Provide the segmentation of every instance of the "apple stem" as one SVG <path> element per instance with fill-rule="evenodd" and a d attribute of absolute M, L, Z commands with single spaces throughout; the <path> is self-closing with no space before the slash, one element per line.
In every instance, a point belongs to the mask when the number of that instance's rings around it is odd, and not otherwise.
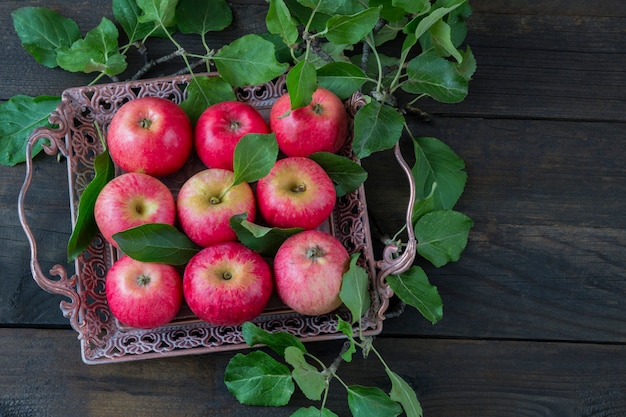
<path fill-rule="evenodd" d="M 312 106 L 312 110 L 314 113 L 319 115 L 323 113 L 324 111 L 324 110 L 323 106 L 319 103 L 314 103 Z"/>
<path fill-rule="evenodd" d="M 306 188 L 306 184 L 302 183 L 292 188 L 292 190 L 294 193 L 298 193 L 305 192 L 307 187 Z"/>
<path fill-rule="evenodd" d="M 229 127 L 231 131 L 237 131 L 239 129 L 240 125 L 240 123 L 238 121 L 234 120 L 230 122 L 230 126 Z"/>
<path fill-rule="evenodd" d="M 151 280 L 149 276 L 144 274 L 142 274 L 137 277 L 137 284 L 142 287 L 143 287 L 147 286 L 150 282 Z"/>
<path fill-rule="evenodd" d="M 211 196 L 209 199 L 209 203 L 213 205 L 216 205 L 221 203 L 221 201 L 220 197 Z"/>
<path fill-rule="evenodd" d="M 148 129 L 151 127 L 152 121 L 148 118 L 142 118 L 139 124 L 141 128 Z"/>
<path fill-rule="evenodd" d="M 312 259 L 310 260 L 315 260 L 324 256 L 325 254 L 324 250 L 319 246 L 316 245 L 308 248 L 306 254 L 307 258 Z"/>
<path fill-rule="evenodd" d="M 222 275 L 222 279 L 226 280 L 230 280 L 233 277 L 231 272 L 229 271 L 224 271 Z"/>

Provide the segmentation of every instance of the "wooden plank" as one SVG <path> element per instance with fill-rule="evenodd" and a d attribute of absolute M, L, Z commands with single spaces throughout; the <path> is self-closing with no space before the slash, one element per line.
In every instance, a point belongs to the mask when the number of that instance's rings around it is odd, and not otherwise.
<path fill-rule="evenodd" d="M 542 14 L 530 13 L 508 14 L 508 12 L 474 13 L 468 21 L 467 44 L 471 46 L 477 61 L 478 69 L 470 85 L 470 93 L 464 103 L 449 105 L 426 102 L 421 107 L 428 112 L 465 115 L 511 117 L 547 118 L 573 120 L 624 120 L 626 104 L 621 93 L 626 87 L 622 73 L 623 64 L 626 60 L 626 52 L 621 46 L 626 40 L 624 21 L 626 3 L 621 3 L 621 14 L 616 17 Z"/>
<path fill-rule="evenodd" d="M 623 345 L 553 343 L 389 338 L 378 338 L 374 343 L 391 368 L 415 388 L 427 416 L 489 417 L 526 416 L 594 416 L 623 415 L 626 411 L 626 353 Z M 288 416 L 299 407 L 313 405 L 297 391 L 288 407 L 280 408 L 250 407 L 240 405 L 227 391 L 223 383 L 223 371 L 233 352 L 104 365 L 88 366 L 80 362 L 77 341 L 70 330 L 0 329 L 0 344 L 3 348 L 0 365 L 0 412 L 4 415 L 51 415 L 103 417 L 125 415 L 158 417 L 163 416 L 213 415 L 228 416 L 254 414 L 258 416 Z M 376 386 L 386 391 L 391 389 L 383 369 L 374 357 L 363 359 L 357 355 L 352 363 L 343 363 L 338 373 L 345 383 Z M 334 381 L 327 405 L 339 415 L 349 415 L 344 388 Z M 342 341 L 307 344 L 310 351 L 328 364 L 337 355 Z"/>
<path fill-rule="evenodd" d="M 385 324 L 385 331 L 394 334 L 421 334 L 466 337 L 621 341 L 626 340 L 626 325 L 623 298 L 626 293 L 624 248 L 626 244 L 626 218 L 623 214 L 626 170 L 622 160 L 626 147 L 623 141 L 624 130 L 622 124 L 470 119 L 436 119 L 432 125 L 414 125 L 417 135 L 438 137 L 450 146 L 466 161 L 469 178 L 466 190 L 456 208 L 470 216 L 475 222 L 467 248 L 459 262 L 437 269 L 418 259 L 442 294 L 445 307 L 444 320 L 434 327 L 413 312 Z M 406 183 L 389 152 L 366 159 L 370 176 L 366 185 L 371 222 L 377 224 L 386 234 L 393 236 L 404 222 L 399 204 L 407 199 Z M 413 150 L 406 145 L 404 154 L 409 157 Z"/>
<path fill-rule="evenodd" d="M 470 95 L 463 104 L 447 105 L 425 100 L 421 104 L 424 110 L 434 113 L 482 116 L 549 118 L 593 120 L 624 120 L 626 105 L 621 94 L 626 88 L 622 74 L 626 53 L 621 47 L 626 41 L 624 18 L 626 14 L 626 3 L 613 1 L 604 4 L 577 2 L 571 6 L 562 2 L 542 2 L 530 7 L 523 1 L 503 2 L 476 1 L 473 5 L 475 12 L 468 22 L 469 30 L 467 42 L 473 49 L 478 61 L 478 71 L 470 86 Z M 16 94 L 59 94 L 64 88 L 87 84 L 93 79 L 93 75 L 77 74 L 70 75 L 59 69 L 46 69 L 39 65 L 22 48 L 14 31 L 6 29 L 0 36 L 5 49 L 0 58 L 0 66 L 4 84 L 1 99 L 7 99 Z M 266 6 L 263 2 L 251 1 L 232 3 L 235 16 L 233 26 L 225 31 L 212 33 L 210 40 L 211 46 L 216 48 L 234 39 L 238 33 L 265 32 L 263 20 Z M 84 8 L 92 7 L 88 3 L 77 1 L 69 1 L 49 6 L 69 17 L 77 19 L 84 31 L 97 25 L 102 16 L 113 18 L 109 8 L 99 9 L 99 13 L 87 13 Z M 22 5 L 19 1 L 0 2 L 0 23 L 2 27 L 13 28 L 9 13 Z M 156 58 L 172 51 L 168 43 L 151 42 L 152 57 Z M 166 75 L 182 67 L 182 62 L 177 62 L 151 72 L 148 76 Z M 138 55 L 131 53 L 129 59 L 131 69 L 120 78 L 128 78 L 143 63 Z M 181 36 L 189 51 L 202 51 L 201 42 Z M 32 2 L 33 5 L 46 5 L 48 2 Z"/>

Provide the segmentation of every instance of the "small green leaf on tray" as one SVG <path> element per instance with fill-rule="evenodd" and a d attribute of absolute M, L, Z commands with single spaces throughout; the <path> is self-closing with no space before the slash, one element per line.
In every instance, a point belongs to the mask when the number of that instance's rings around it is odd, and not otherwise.
<path fill-rule="evenodd" d="M 428 320 L 433 324 L 437 323 L 443 316 L 443 305 L 442 300 L 437 288 L 430 283 L 426 274 L 422 268 L 418 266 L 412 266 L 406 271 L 400 274 L 394 275 L 390 275 L 386 278 L 389 285 L 396 295 L 405 303 L 415 308 Z"/>
<path fill-rule="evenodd" d="M 38 127 L 53 127 L 48 121 L 50 114 L 58 105 L 61 101 L 60 97 L 50 96 L 44 96 L 32 97 L 24 95 L 16 95 L 7 101 L 0 104 L 0 165 L 13 166 L 26 161 L 26 145 L 32 131 Z M 32 148 L 32 156 L 38 154 L 42 148 L 41 139 Z"/>
<path fill-rule="evenodd" d="M 369 292 L 369 280 L 367 272 L 361 267 L 356 264 L 360 254 L 353 254 L 351 257 L 349 270 L 344 274 L 340 293 L 340 297 L 342 301 L 350 311 L 352 316 L 352 323 L 359 321 L 369 308 L 371 304 L 371 300 Z"/>
<path fill-rule="evenodd" d="M 230 393 L 236 397 L 242 404 L 262 406 L 283 406 L 287 404 L 295 390 L 294 382 L 288 367 L 274 359 L 264 351 L 254 351 L 246 355 L 239 353 L 230 360 L 225 370 L 224 381 Z"/>
<path fill-rule="evenodd" d="M 367 171 L 361 165 L 346 157 L 328 152 L 318 152 L 308 156 L 323 168 L 335 184 L 337 196 L 340 197 L 354 191 L 363 184 L 367 177 Z"/>
<path fill-rule="evenodd" d="M 352 357 L 355 352 L 356 354 L 356 348 L 354 339 L 353 335 L 354 329 L 350 323 L 338 317 L 338 330 L 342 332 L 348 339 L 349 343 L 348 347 L 341 355 L 343 360 L 348 363 L 352 361 Z"/>
<path fill-rule="evenodd" d="M 259 327 L 251 322 L 245 322 L 242 326 L 242 334 L 248 346 L 252 347 L 260 344 L 264 344 L 283 357 L 286 347 L 294 347 L 306 353 L 306 349 L 303 343 L 295 336 L 289 333 L 282 331 L 271 333 Z"/>
<path fill-rule="evenodd" d="M 283 228 L 269 227 L 258 225 L 247 220 L 247 214 L 234 215 L 230 220 L 230 226 L 235 232 L 239 241 L 246 246 L 264 256 L 274 256 L 282 243 L 289 237 L 302 231 L 302 228 Z"/>
<path fill-rule="evenodd" d="M 68 242 L 67 250 L 68 262 L 74 261 L 90 244 L 97 233 L 98 229 L 94 215 L 94 209 L 96 200 L 101 190 L 115 175 L 115 168 L 113 163 L 107 150 L 106 149 L 94 158 L 94 168 L 95 174 L 93 179 L 86 187 L 80 197 L 77 213 L 76 222 L 74 226 L 73 231 Z"/>
<path fill-rule="evenodd" d="M 118 244 L 121 250 L 130 257 L 139 261 L 161 263 L 173 265 L 185 265 L 200 249 L 197 245 L 192 242 L 188 237 L 173 226 L 167 224 L 153 223 L 149 223 L 114 234 L 113 238 Z"/>
<path fill-rule="evenodd" d="M 247 134 L 241 138 L 235 148 L 233 161 L 234 169 L 234 181 L 233 186 L 243 182 L 254 182 L 267 175 L 276 162 L 278 155 L 278 146 L 274 132 L 267 134 Z"/>

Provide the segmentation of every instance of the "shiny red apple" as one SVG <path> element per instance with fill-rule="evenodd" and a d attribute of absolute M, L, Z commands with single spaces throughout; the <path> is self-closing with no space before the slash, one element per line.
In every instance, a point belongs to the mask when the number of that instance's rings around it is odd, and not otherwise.
<path fill-rule="evenodd" d="M 339 240 L 331 234 L 317 230 L 310 230 L 301 232 L 290 237 L 280 246 L 274 259 L 273 267 L 276 289 L 280 298 L 288 307 L 304 315 L 319 315 L 329 313 L 341 305 L 341 301 L 339 296 L 343 275 L 349 269 L 350 256 Z"/>
<path fill-rule="evenodd" d="M 336 201 L 336 193 L 333 182 L 321 166 L 311 159 L 303 157 L 287 157 L 277 161 L 268 175 L 259 180 L 256 187 L 257 203 L 262 216 L 271 226 L 283 228 L 300 227 L 306 229 L 314 229 L 320 226 L 330 215 L 334 208 Z"/>
<path fill-rule="evenodd" d="M 235 241 L 237 237 L 235 232 L 230 226 L 230 217 L 247 212 L 247 220 L 253 222 L 256 214 L 256 202 L 252 189 L 249 184 L 245 182 L 232 186 L 235 174 L 229 170 L 212 168 L 201 171 L 189 178 L 182 186 L 177 197 L 177 213 L 180 225 L 184 233 L 196 244 L 203 247 L 227 241 Z"/>
<path fill-rule="evenodd" d="M 155 176 L 165 176 L 173 173 L 180 169 L 187 161 L 193 148 L 193 127 L 186 113 L 175 103 L 164 98 L 156 97 L 142 97 L 130 101 L 121 106 L 112 119 L 107 132 L 107 143 L 109 152 L 114 162 L 123 170 L 127 172 L 140 172 Z"/>
<path fill-rule="evenodd" d="M 128 326 L 146 329 L 158 327 L 167 324 L 175 318 L 182 304 L 183 299 L 182 278 L 176 269 L 171 265 L 141 262 L 125 256 L 115 262 L 106 274 L 105 289 L 107 301 L 112 314 L 122 323 Z"/>
<path fill-rule="evenodd" d="M 346 141 L 348 126 L 348 118 L 343 102 L 332 92 L 319 86 L 313 94 L 311 103 L 304 107 L 291 110 L 290 96 L 287 92 L 275 102 L 270 111 L 270 128 L 275 134 L 280 149 L 286 156 L 308 156 L 313 153 L 322 151 L 335 153 L 339 151 Z"/>
<path fill-rule="evenodd" d="M 203 163 L 210 168 L 219 168 L 233 170 L 233 159 L 235 147 L 241 138 L 250 133 L 264 134 L 269 133 L 269 128 L 265 120 L 258 110 L 249 104 L 237 101 L 227 101 L 211 105 L 202 113 L 197 122 L 195 128 L 194 140 L 196 152 Z"/>
<path fill-rule="evenodd" d="M 259 254 L 237 242 L 226 242 L 206 247 L 193 256 L 185 268 L 183 280 L 184 297 L 191 310 L 199 318 L 212 324 L 225 326 L 238 325 L 253 319 L 261 314 L 268 302 L 273 290 L 273 283 L 271 269 L 266 261 Z"/>
<path fill-rule="evenodd" d="M 116 233 L 148 223 L 162 223 L 174 225 L 176 220 L 176 210 L 174 197 L 168 187 L 158 179 L 149 175 L 140 173 L 125 173 L 115 178 L 106 184 L 96 198 L 94 209 L 94 216 L 97 225 L 104 238 L 114 246 L 119 247 L 112 236 Z"/>

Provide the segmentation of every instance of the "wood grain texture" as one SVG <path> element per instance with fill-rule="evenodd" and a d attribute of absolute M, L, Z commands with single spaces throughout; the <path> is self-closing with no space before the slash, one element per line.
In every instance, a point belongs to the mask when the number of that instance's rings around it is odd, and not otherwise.
<path fill-rule="evenodd" d="M 387 320 L 376 345 L 390 365 L 415 388 L 427 417 L 620 417 L 626 415 L 626 214 L 625 114 L 626 3 L 621 0 L 571 1 L 473 0 L 468 39 L 479 64 L 467 101 L 453 106 L 423 100 L 419 106 L 434 116 L 430 124 L 408 118 L 415 135 L 439 137 L 465 160 L 469 179 L 464 193 L 456 208 L 470 216 L 475 224 L 460 262 L 437 269 L 418 259 L 444 300 L 444 319 L 434 327 L 409 307 L 398 317 Z M 92 366 L 81 363 L 79 342 L 58 308 L 61 298 L 42 291 L 30 276 L 30 250 L 17 218 L 17 196 L 24 177 L 24 166 L 0 167 L 0 394 L 0 416 L 240 416 L 288 416 L 299 407 L 312 404 L 298 392 L 289 407 L 278 409 L 240 406 L 221 382 L 231 352 Z M 40 67 L 22 48 L 12 28 L 10 12 L 25 5 L 50 7 L 78 22 L 83 33 L 98 24 L 102 16 L 113 17 L 108 3 L 82 0 L 0 1 L 0 79 L 0 101 L 17 94 L 59 94 L 64 88 L 88 84 L 94 77 Z M 70 234 L 66 168 L 52 157 L 37 157 L 34 185 L 27 200 L 28 218 L 36 234 L 44 271 L 65 259 L 65 245 Z M 404 177 L 390 152 L 382 152 L 363 162 L 370 172 L 366 187 L 372 224 L 391 235 L 402 227 L 408 188 Z M 231 0 L 235 16 L 232 27 L 211 37 L 211 46 L 218 47 L 243 34 L 264 31 L 265 0 Z M 357 358 L 341 367 L 340 375 L 348 383 L 391 388 L 376 360 Z M 338 352 L 341 341 L 307 344 L 311 351 L 329 364 Z M 340 416 L 350 415 L 342 388 L 335 383 L 328 405 Z M 161 76 L 181 68 L 178 61 L 151 71 L 147 76 Z M 152 59 L 170 52 L 171 48 L 157 42 L 150 45 Z M 129 75 L 143 63 L 141 57 L 131 53 Z M 188 50 L 200 50 L 200 42 L 179 37 Z M 412 161 L 411 143 L 405 137 L 402 151 Z"/>
<path fill-rule="evenodd" d="M 582 417 L 619 416 L 626 412 L 626 352 L 620 346 L 577 343 L 543 343 L 516 341 L 486 341 L 392 338 L 384 337 L 376 339 L 375 344 L 392 369 L 415 388 L 427 416 L 490 417 L 526 416 L 531 417 L 561 416 Z M 126 415 L 141 416 L 236 416 L 253 414 L 259 416 L 288 416 L 299 407 L 313 405 L 298 390 L 289 406 L 282 408 L 249 407 L 240 405 L 230 397 L 223 382 L 223 371 L 232 354 L 222 353 L 93 366 L 81 364 L 73 331 L 65 330 L 0 329 L 0 344 L 3 348 L 0 365 L 0 415 L 92 416 L 97 417 Z M 388 391 L 390 387 L 383 369 L 375 358 L 355 358 L 354 362 L 341 364 L 339 375 L 348 384 L 364 384 Z M 335 380 L 327 406 L 341 416 L 349 415 L 344 389 Z M 341 341 L 306 344 L 308 349 L 328 364 L 340 349 Z"/>

